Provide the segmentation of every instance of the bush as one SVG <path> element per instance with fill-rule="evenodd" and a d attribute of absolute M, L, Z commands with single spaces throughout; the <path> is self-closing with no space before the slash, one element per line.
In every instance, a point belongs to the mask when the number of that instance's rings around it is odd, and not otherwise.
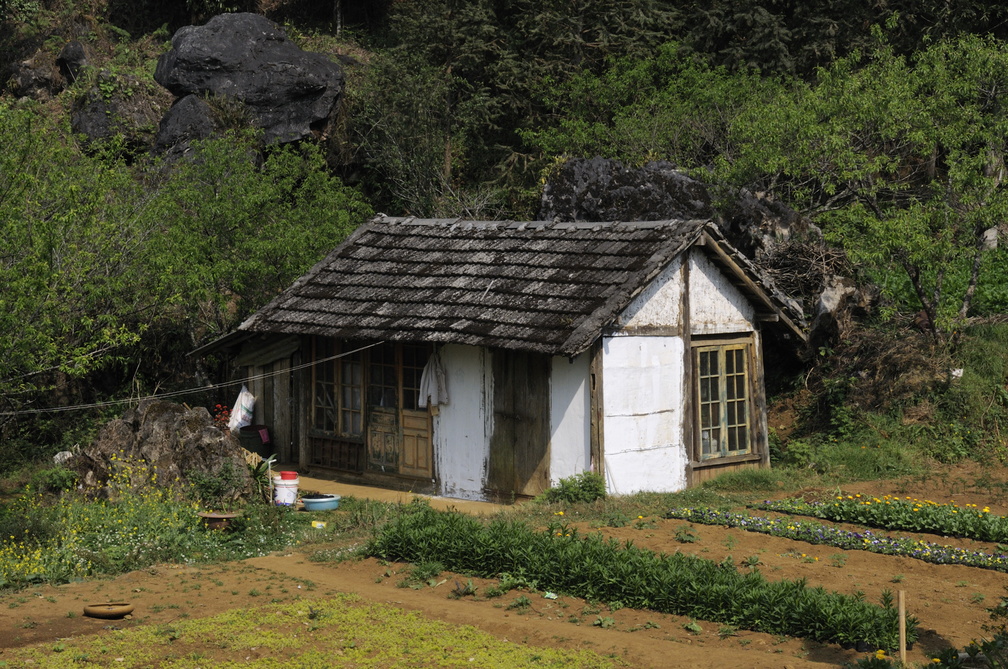
<path fill-rule="evenodd" d="M 549 503 L 562 502 L 570 504 L 583 503 L 590 503 L 606 497 L 605 481 L 601 475 L 593 472 L 584 472 L 570 477 L 560 479 L 558 485 L 549 489 L 541 495 L 542 500 Z"/>
<path fill-rule="evenodd" d="M 73 491 L 52 499 L 31 490 L 10 504 L 0 506 L 0 535 L 6 539 L 0 545 L 0 589 L 36 583 L 58 583 L 99 574 L 114 574 L 141 568 L 160 562 L 193 562 L 243 558 L 261 555 L 291 545 L 310 530 L 307 518 L 302 518 L 285 507 L 254 505 L 246 507 L 229 533 L 205 529 L 198 517 L 192 489 L 162 485 L 147 468 L 123 462 L 109 482 L 116 491 L 114 500 L 93 500 Z M 144 485 L 137 484 L 145 477 Z"/>
<path fill-rule="evenodd" d="M 31 477 L 30 485 L 31 489 L 41 494 L 52 493 L 59 493 L 73 489 L 77 482 L 78 477 L 76 473 L 62 466 L 57 466 L 51 468 L 38 470 Z"/>

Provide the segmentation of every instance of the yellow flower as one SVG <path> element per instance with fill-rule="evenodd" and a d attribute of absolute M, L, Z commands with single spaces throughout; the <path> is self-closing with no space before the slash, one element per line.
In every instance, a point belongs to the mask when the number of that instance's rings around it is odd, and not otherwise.
<path fill-rule="evenodd" d="M 876 652 L 876 658 L 880 660 L 885 659 L 885 651 L 882 649 L 878 649 Z"/>

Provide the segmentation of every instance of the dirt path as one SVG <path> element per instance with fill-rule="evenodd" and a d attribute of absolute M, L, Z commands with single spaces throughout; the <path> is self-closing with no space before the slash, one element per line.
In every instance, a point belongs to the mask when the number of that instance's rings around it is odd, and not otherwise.
<path fill-rule="evenodd" d="M 407 565 L 384 565 L 372 559 L 335 564 L 312 562 L 301 549 L 240 562 L 205 566 L 160 566 L 110 579 L 35 588 L 0 596 L 0 661 L 8 648 L 147 624 L 163 625 L 185 618 L 197 618 L 236 608 L 255 608 L 267 603 L 328 597 L 339 592 L 357 593 L 367 601 L 386 603 L 454 624 L 468 624 L 510 641 L 544 647 L 586 648 L 618 658 L 635 667 L 833 667 L 866 656 L 831 645 L 744 631 L 728 635 L 721 625 L 701 620 L 696 635 L 685 628 L 688 618 L 626 609 L 612 611 L 603 605 L 563 596 L 553 600 L 536 593 L 514 591 L 494 600 L 483 597 L 490 582 L 474 579 L 477 597 L 449 598 L 456 580 L 464 584 L 465 578 L 443 573 L 438 587 L 399 587 Z M 1005 593 L 1006 575 L 969 567 L 933 565 L 910 559 L 834 549 L 734 530 L 652 518 L 644 528 L 600 528 L 604 533 L 654 550 L 690 552 L 719 561 L 730 554 L 738 565 L 750 559 L 769 579 L 806 578 L 810 584 L 845 593 L 860 591 L 876 603 L 884 590 L 905 590 L 909 612 L 919 618 L 922 635 L 909 657 L 913 666 L 927 664 L 932 654 L 950 645 L 962 646 L 981 633 L 980 626 L 989 619 L 986 611 Z M 84 604 L 116 600 L 130 601 L 136 608 L 131 620 L 97 621 L 81 615 Z M 956 502 L 994 504 L 990 495 L 959 490 Z M 896 494 L 905 483 L 862 485 L 863 492 Z M 992 552 L 997 546 L 976 542 L 940 541 Z M 950 489 L 934 489 L 921 496 L 947 502 Z M 528 596 L 530 607 L 523 611 L 507 607 L 520 595 Z M 687 528 L 696 541 L 682 544 L 675 536 Z M 1004 500 L 995 510 L 1005 512 Z"/>

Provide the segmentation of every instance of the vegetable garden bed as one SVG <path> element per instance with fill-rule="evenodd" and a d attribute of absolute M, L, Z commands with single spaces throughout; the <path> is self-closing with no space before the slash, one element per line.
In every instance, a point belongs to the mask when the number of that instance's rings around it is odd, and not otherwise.
<path fill-rule="evenodd" d="M 554 524 L 545 531 L 536 531 L 519 521 L 497 519 L 487 524 L 469 516 L 420 507 L 382 527 L 368 546 L 370 556 L 417 563 L 437 561 L 449 571 L 488 578 L 510 573 L 539 588 L 628 607 L 690 616 L 752 630 L 842 644 L 866 643 L 875 648 L 895 648 L 897 643 L 897 612 L 887 599 L 881 607 L 856 596 L 845 595 L 806 585 L 804 579 L 768 581 L 757 571 L 740 572 L 731 561 L 718 562 L 683 553 L 663 554 L 606 539 L 597 534 L 583 536 L 567 526 Z M 916 639 L 916 621 L 908 618 L 908 639 Z"/>

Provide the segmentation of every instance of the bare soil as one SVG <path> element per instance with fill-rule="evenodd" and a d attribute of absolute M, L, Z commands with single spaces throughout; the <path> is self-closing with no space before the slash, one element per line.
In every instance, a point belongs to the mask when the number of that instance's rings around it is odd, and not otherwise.
<path fill-rule="evenodd" d="M 84 635 L 106 634 L 111 630 L 206 616 L 236 608 L 255 608 L 270 602 L 324 598 L 338 592 L 356 593 L 365 599 L 417 611 L 429 618 L 478 627 L 500 638 L 533 646 L 585 648 L 612 655 L 635 667 L 809 667 L 838 666 L 866 655 L 831 645 L 740 630 L 722 638 L 720 624 L 699 620 L 700 634 L 685 629 L 687 618 L 629 609 L 609 610 L 607 606 L 564 596 L 554 600 L 537 593 L 513 592 L 491 600 L 482 595 L 493 582 L 476 579 L 477 597 L 449 598 L 456 581 L 464 584 L 468 578 L 446 573 L 437 587 L 399 587 L 408 565 L 384 565 L 372 559 L 334 564 L 312 562 L 307 554 L 319 549 L 318 545 L 239 562 L 202 566 L 163 565 L 109 579 L 34 588 L 0 596 L 0 662 L 7 649 Z M 928 663 L 933 654 L 951 645 L 960 647 L 982 634 L 981 625 L 988 621 L 987 608 L 997 603 L 1008 581 L 1003 573 L 969 567 L 932 565 L 913 559 L 847 551 L 722 528 L 651 518 L 655 527 L 598 528 L 602 532 L 655 550 L 692 552 L 718 561 L 731 554 L 737 564 L 752 556 L 769 579 L 806 578 L 809 584 L 845 593 L 862 591 L 870 601 L 878 601 L 883 590 L 905 590 L 908 612 L 920 619 L 921 638 L 907 657 L 913 667 Z M 906 495 L 943 502 L 975 503 L 999 513 L 1008 513 L 1004 470 L 962 466 L 924 480 L 876 482 L 845 487 L 845 491 Z M 122 620 L 99 620 L 82 616 L 84 604 L 124 600 L 136 605 L 132 617 Z M 997 550 L 994 544 L 921 536 L 925 539 L 987 551 Z M 532 605 L 523 613 L 506 607 L 523 593 Z M 681 544 L 675 534 L 689 526 L 697 541 Z M 203 655 L 214 658 L 214 648 L 206 648 Z"/>

